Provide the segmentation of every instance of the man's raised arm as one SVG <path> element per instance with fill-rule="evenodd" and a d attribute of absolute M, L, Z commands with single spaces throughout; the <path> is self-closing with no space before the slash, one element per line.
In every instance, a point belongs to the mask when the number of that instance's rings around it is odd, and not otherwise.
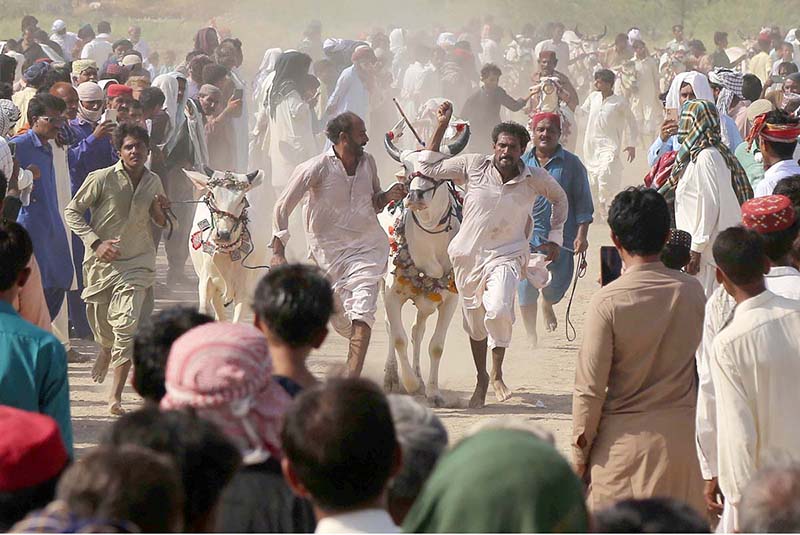
<path fill-rule="evenodd" d="M 437 111 L 437 117 L 438 125 L 428 144 L 429 150 L 422 150 L 419 161 L 422 173 L 435 180 L 451 180 L 458 185 L 463 185 L 467 180 L 467 163 L 469 155 L 446 158 L 439 150 L 450 121 L 452 114 L 452 104 L 446 100 Z"/>

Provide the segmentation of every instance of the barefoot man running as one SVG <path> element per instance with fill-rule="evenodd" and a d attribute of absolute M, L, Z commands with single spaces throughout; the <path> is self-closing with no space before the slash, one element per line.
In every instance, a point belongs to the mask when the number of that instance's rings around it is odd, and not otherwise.
<path fill-rule="evenodd" d="M 558 258 L 564 224 L 568 214 L 567 197 L 557 181 L 542 168 L 530 168 L 522 162 L 521 157 L 531 138 L 523 126 L 515 123 L 500 123 L 492 132 L 494 155 L 469 154 L 445 159 L 442 154 L 425 150 L 420 158 L 422 172 L 433 179 L 451 180 L 456 184 L 466 186 L 463 223 L 460 230 L 449 246 L 448 252 L 451 258 L 457 287 L 463 299 L 464 326 L 469 334 L 472 352 L 477 371 L 477 385 L 469 405 L 474 408 L 484 406 L 490 377 L 498 401 L 505 401 L 512 395 L 503 380 L 502 365 L 506 348 L 509 347 L 514 319 L 514 303 L 519 281 L 526 277 L 530 251 L 528 243 L 533 229 L 531 214 L 535 199 L 541 194 L 552 203 L 549 239 L 538 248 L 552 261 Z M 438 127 L 429 146 L 437 147 L 448 126 L 452 112 L 452 105 L 446 101 L 437 111 Z M 486 372 L 487 346 L 492 352 L 491 377 Z"/>

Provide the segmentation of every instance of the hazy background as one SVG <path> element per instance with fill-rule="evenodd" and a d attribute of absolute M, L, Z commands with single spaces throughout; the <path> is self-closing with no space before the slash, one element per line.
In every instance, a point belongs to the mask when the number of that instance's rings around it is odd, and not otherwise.
<path fill-rule="evenodd" d="M 128 24 L 135 23 L 143 26 L 143 39 L 164 58 L 164 52 L 170 49 L 177 53 L 179 60 L 191 49 L 194 33 L 214 18 L 219 29 L 228 29 L 245 44 L 245 76 L 254 72 L 266 48 L 296 46 L 308 21 L 316 18 L 323 23 L 323 37 L 354 38 L 391 25 L 398 25 L 411 30 L 435 31 L 459 28 L 472 18 L 484 19 L 489 13 L 505 30 L 503 46 L 510 40 L 509 32 L 517 32 L 528 22 L 541 29 L 549 21 L 560 20 L 572 29 L 577 24 L 581 32 L 598 33 L 608 25 L 607 42 L 616 34 L 637 25 L 649 43 L 661 46 L 670 38 L 671 24 L 684 22 L 686 38 L 700 38 L 712 51 L 714 30 L 729 31 L 732 47 L 739 43 L 737 31 L 754 36 L 763 25 L 778 25 L 783 32 L 800 24 L 800 0 L 554 0 L 550 1 L 536 0 L 276 0 L 106 0 L 99 3 L 99 9 L 94 9 L 85 0 L 2 0 L 0 8 L 0 39 L 19 38 L 21 16 L 32 13 L 40 20 L 40 27 L 48 31 L 54 19 L 61 18 L 67 22 L 69 31 L 76 32 L 81 24 L 110 20 L 115 38 L 126 37 Z"/>

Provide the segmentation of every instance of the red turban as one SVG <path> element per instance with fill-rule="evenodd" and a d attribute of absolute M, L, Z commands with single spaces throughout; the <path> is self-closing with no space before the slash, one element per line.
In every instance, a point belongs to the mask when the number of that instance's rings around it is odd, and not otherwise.
<path fill-rule="evenodd" d="M 766 122 L 767 113 L 756 116 L 750 132 L 747 138 L 748 149 L 755 138 L 759 136 L 769 141 L 780 143 L 793 143 L 797 141 L 800 136 L 800 123 L 786 124 L 772 124 Z"/>
<path fill-rule="evenodd" d="M 0 492 L 10 492 L 35 486 L 54 478 L 63 470 L 69 460 L 57 423 L 50 417 L 42 414 L 29 412 L 10 407 L 2 406 L 0 410 L 0 466 Z"/>
<path fill-rule="evenodd" d="M 127 95 L 132 96 L 133 92 L 133 88 L 120 84 L 111 84 L 107 86 L 106 93 L 109 98 L 114 98 L 123 95 Z"/>
<path fill-rule="evenodd" d="M 783 195 L 771 195 L 753 199 L 745 202 L 742 206 L 742 222 L 744 227 L 762 234 L 781 231 L 791 227 L 795 220 L 796 216 L 794 208 L 790 199 Z"/>
<path fill-rule="evenodd" d="M 549 120 L 557 125 L 560 130 L 561 126 L 561 121 L 559 113 L 547 112 L 540 112 L 533 115 L 531 122 L 531 129 L 535 129 L 537 125 L 540 121 L 545 119 Z"/>

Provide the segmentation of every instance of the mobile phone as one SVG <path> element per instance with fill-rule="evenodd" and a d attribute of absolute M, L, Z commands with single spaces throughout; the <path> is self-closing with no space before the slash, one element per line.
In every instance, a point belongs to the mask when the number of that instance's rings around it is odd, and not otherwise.
<path fill-rule="evenodd" d="M 117 117 L 118 113 L 117 110 L 113 109 L 107 109 L 104 113 L 101 122 L 109 121 L 117 123 Z"/>
<path fill-rule="evenodd" d="M 241 100 L 243 97 L 243 89 L 235 89 L 233 93 L 233 100 Z"/>
<path fill-rule="evenodd" d="M 785 80 L 785 76 L 777 75 L 771 75 L 770 78 L 773 83 L 782 84 Z"/>
<path fill-rule="evenodd" d="M 622 260 L 616 248 L 611 246 L 601 246 L 600 250 L 601 270 L 601 285 L 606 286 L 621 276 L 622 266 Z"/>
<path fill-rule="evenodd" d="M 15 156 L 16 144 L 12 143 L 10 144 L 8 144 L 11 156 L 13 157 Z"/>
<path fill-rule="evenodd" d="M 665 118 L 666 120 L 677 121 L 678 117 L 678 110 L 673 108 L 666 108 L 665 111 Z"/>

